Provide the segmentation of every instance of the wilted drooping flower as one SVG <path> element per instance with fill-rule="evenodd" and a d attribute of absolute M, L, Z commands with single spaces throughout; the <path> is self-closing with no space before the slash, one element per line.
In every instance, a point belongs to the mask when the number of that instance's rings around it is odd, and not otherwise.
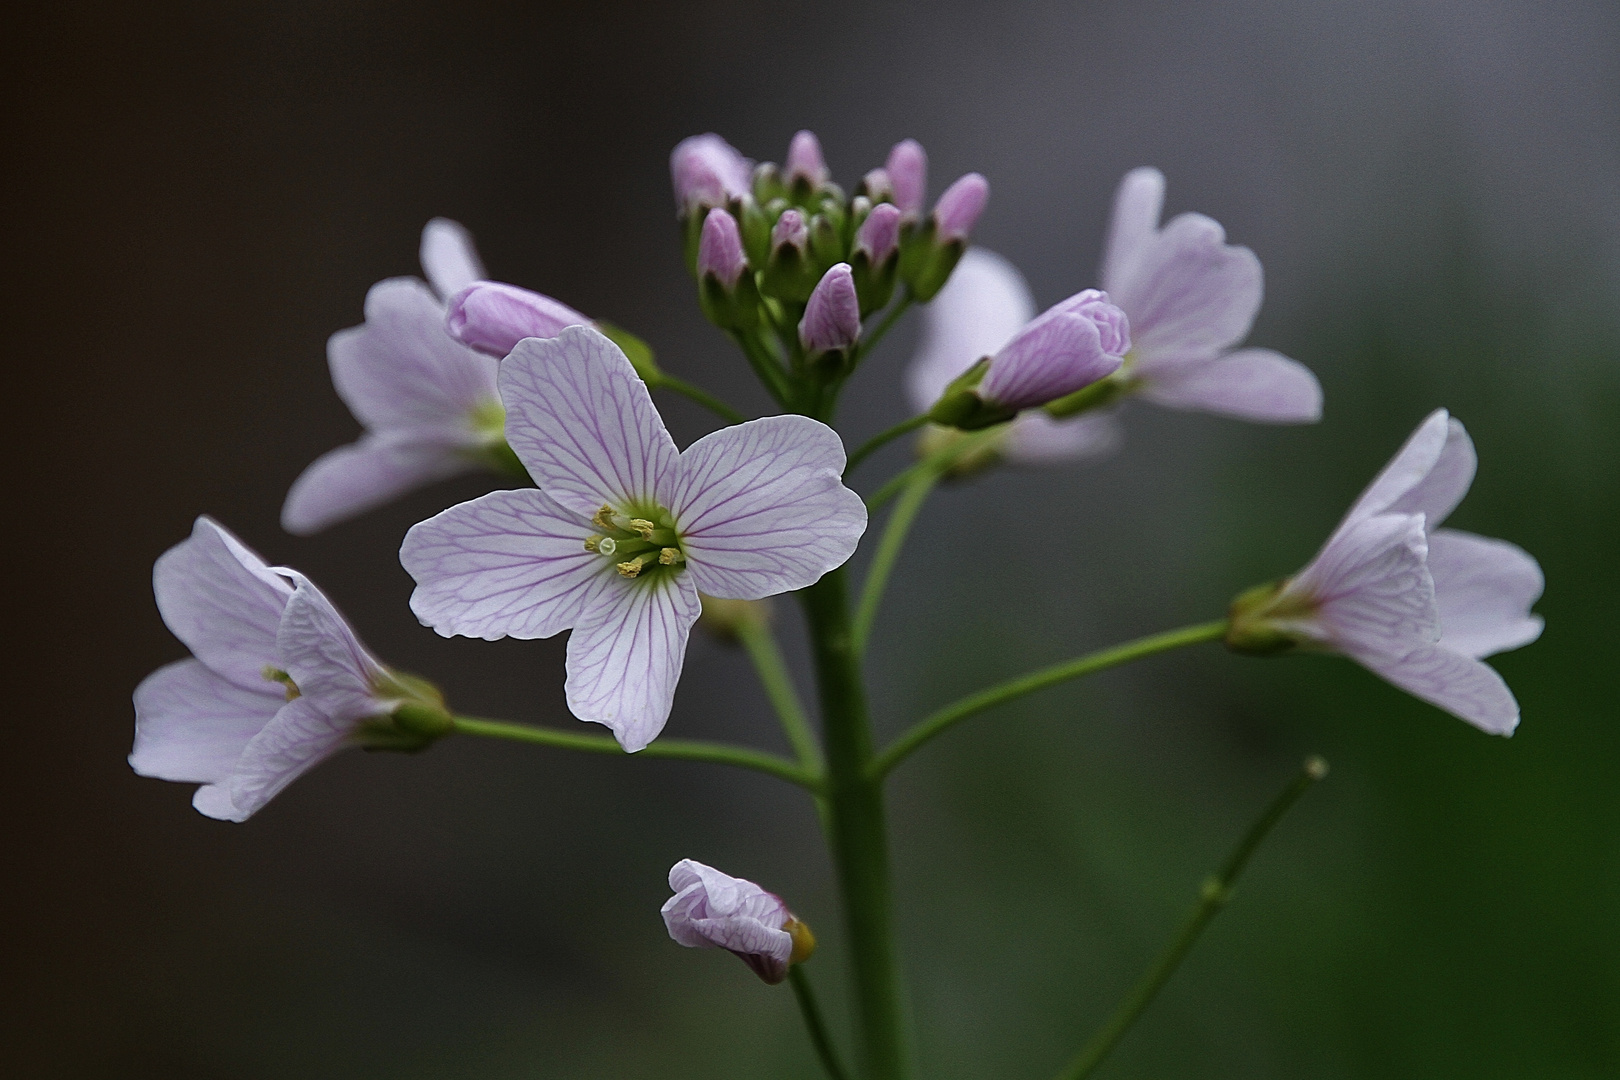
<path fill-rule="evenodd" d="M 446 298 L 471 283 L 467 276 L 484 272 L 464 228 L 446 219 L 433 219 L 424 230 L 420 257 L 432 287 L 414 278 L 395 278 L 375 284 L 366 297 L 365 324 L 334 333 L 327 348 L 333 383 L 340 397 L 366 429 L 358 442 L 328 452 L 309 466 L 292 485 L 282 511 L 282 525 L 290 532 L 307 535 L 382 504 L 418 486 L 482 467 L 508 471 L 515 469 L 503 441 L 501 411 L 495 385 L 496 362 L 451 339 L 445 331 Z"/>
<path fill-rule="evenodd" d="M 510 284 L 481 280 L 469 284 L 451 297 L 445 317 L 445 329 L 453 339 L 486 355 L 502 358 L 524 337 L 555 337 L 565 326 L 590 324 L 589 318 L 552 297 Z"/>
<path fill-rule="evenodd" d="M 833 430 L 804 416 L 774 416 L 724 428 L 679 452 L 624 353 L 594 329 L 570 326 L 554 339 L 525 339 L 501 365 L 500 386 L 512 446 L 539 488 L 497 492 L 452 508 L 411 528 L 400 557 L 418 585 L 410 603 L 420 619 L 445 636 L 541 638 L 570 628 L 565 691 L 574 716 L 610 727 L 626 750 L 640 750 L 658 734 L 668 717 L 691 625 L 699 613 L 698 590 L 720 598 L 755 599 L 808 586 L 851 555 L 866 525 L 865 504 L 841 483 L 844 449 Z"/>
<path fill-rule="evenodd" d="M 1262 300 L 1264 271 L 1251 250 L 1227 244 L 1220 224 L 1200 214 L 1185 213 L 1159 228 L 1165 182 L 1159 170 L 1141 167 L 1126 175 L 1117 194 L 1102 271 L 1102 286 L 1130 319 L 1134 349 L 1116 380 L 1120 392 L 1132 392 L 1161 405 L 1269 423 L 1309 423 L 1321 418 L 1322 392 L 1314 375 L 1300 363 L 1265 348 L 1232 349 L 1247 335 Z"/>
<path fill-rule="evenodd" d="M 273 568 L 212 519 L 198 518 L 191 537 L 162 555 L 154 568 L 154 592 L 165 623 L 194 655 L 160 669 L 141 683 L 134 696 L 138 727 L 130 763 L 139 775 L 200 785 L 192 804 L 205 816 L 244 821 L 296 778 L 347 745 L 416 750 L 450 729 L 437 692 L 420 680 L 389 671 L 369 653 L 331 603 L 306 577 L 285 568 Z"/>
<path fill-rule="evenodd" d="M 766 983 L 775 985 L 785 980 L 790 966 L 807 960 L 815 948 L 815 940 L 808 927 L 793 916 L 781 898 L 744 879 L 732 877 L 694 860 L 684 859 L 670 869 L 669 884 L 675 895 L 660 909 L 672 940 L 689 948 L 723 948 L 738 956 Z"/>
<path fill-rule="evenodd" d="M 1519 720 L 1518 704 L 1502 678 L 1479 658 L 1527 645 L 1539 636 L 1543 621 L 1528 610 L 1542 592 L 1543 576 L 1534 558 L 1511 543 L 1438 527 L 1470 488 L 1476 465 L 1475 451 L 1463 425 L 1441 409 L 1430 415 L 1357 501 L 1308 567 L 1281 583 L 1252 590 L 1234 602 L 1228 644 L 1239 651 L 1264 654 L 1300 648 L 1343 653 L 1408 692 L 1492 734 L 1511 735 Z"/>
<path fill-rule="evenodd" d="M 913 405 L 920 412 L 928 411 L 942 398 L 950 384 L 982 359 L 998 353 L 1035 315 L 1034 301 L 1020 273 L 1003 258 L 982 248 L 969 248 L 939 296 L 924 309 L 921 342 L 907 374 L 907 389 Z M 1111 451 L 1120 442 L 1119 424 L 1111 412 L 1092 412 L 1059 422 L 1038 409 L 1020 412 L 994 446 L 994 453 L 1016 463 L 1037 463 L 1094 457 Z M 927 438 L 931 444 L 948 434 L 936 427 Z"/>

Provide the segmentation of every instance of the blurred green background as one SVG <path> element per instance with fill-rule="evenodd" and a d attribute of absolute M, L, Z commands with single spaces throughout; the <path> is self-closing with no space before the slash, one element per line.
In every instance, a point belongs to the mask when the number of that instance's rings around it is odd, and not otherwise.
<path fill-rule="evenodd" d="M 280 497 L 303 465 L 356 430 L 326 380 L 324 338 L 355 321 L 372 281 L 414 271 L 417 230 L 433 214 L 456 216 L 477 233 L 491 272 L 642 332 L 670 369 L 763 411 L 742 365 L 697 313 L 672 224 L 666 153 L 681 136 L 716 129 L 754 158 L 780 158 L 794 129 L 814 127 L 846 183 L 911 135 L 932 153 L 934 190 L 972 168 L 994 189 L 978 238 L 1023 268 L 1043 305 L 1092 283 L 1112 186 L 1130 166 L 1156 164 L 1169 175 L 1169 210 L 1211 213 L 1266 262 L 1268 301 L 1251 339 L 1309 363 L 1327 390 L 1321 426 L 1275 430 L 1136 407 L 1123 454 L 1094 466 L 999 472 L 942 492 L 923 514 L 880 621 L 870 677 L 885 732 L 986 682 L 1131 636 L 1217 616 L 1238 589 L 1298 568 L 1421 416 L 1443 404 L 1468 423 L 1482 467 L 1455 525 L 1523 544 L 1547 571 L 1543 640 L 1497 661 L 1524 707 L 1519 734 L 1496 740 L 1398 693 L 1344 660 L 1241 660 L 1212 645 L 1144 662 L 976 719 L 918 755 L 893 784 L 899 907 L 922 1077 L 1047 1077 L 1075 1051 L 1164 942 L 1208 871 L 1307 752 L 1334 766 L 1261 852 L 1231 905 L 1102 1075 L 1113 1077 L 1600 1077 L 1620 1074 L 1620 837 L 1616 532 L 1620 511 L 1620 10 L 1605 2 L 1231 3 L 445 5 L 345 3 L 49 5 L 16 16 L 3 41 L 5 299 L 10 337 L 12 708 L 6 746 L 0 1062 L 8 1076 L 191 1079 L 817 1076 L 787 990 L 764 988 L 730 957 L 675 948 L 657 916 L 669 864 L 692 856 L 780 891 L 824 941 L 812 970 L 843 1032 L 842 933 L 813 814 L 794 790 L 701 765 L 592 759 L 454 739 L 419 757 L 348 754 L 301 781 L 245 826 L 193 814 L 187 790 L 129 774 L 130 690 L 147 671 L 182 654 L 150 603 L 149 564 L 205 511 L 327 587 L 383 657 L 439 680 L 466 712 L 563 724 L 561 643 L 443 641 L 414 623 L 395 549 L 408 525 L 482 488 L 454 481 L 309 540 L 279 532 Z M 781 745 L 740 654 L 695 643 L 669 731 Z M 916 332 L 908 320 L 852 386 L 845 431 L 860 439 L 905 415 L 899 378 Z M 665 410 L 682 444 L 708 430 L 704 415 L 676 399 Z M 906 461 L 898 446 L 865 472 L 869 486 Z M 779 622 L 798 663 L 799 621 L 784 602 Z"/>

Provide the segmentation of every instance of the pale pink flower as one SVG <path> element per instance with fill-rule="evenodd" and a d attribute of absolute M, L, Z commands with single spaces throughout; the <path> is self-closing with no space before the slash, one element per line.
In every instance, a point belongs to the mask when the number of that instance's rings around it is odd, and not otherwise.
<path fill-rule="evenodd" d="M 866 525 L 865 504 L 841 483 L 844 449 L 833 430 L 804 416 L 774 416 L 720 429 L 679 453 L 635 371 L 618 347 L 592 328 L 568 327 L 556 338 L 522 340 L 500 368 L 500 391 L 508 415 L 507 438 L 539 488 L 501 491 L 461 504 L 411 528 L 401 549 L 401 561 L 419 584 L 410 603 L 421 620 L 445 636 L 543 638 L 570 628 L 565 692 L 574 716 L 610 727 L 626 750 L 640 750 L 661 731 L 669 714 L 691 624 L 699 614 L 698 592 L 729 599 L 755 599 L 808 586 L 851 555 Z"/>
<path fill-rule="evenodd" d="M 200 517 L 190 537 L 161 556 L 154 567 L 154 592 L 165 624 L 194 654 L 150 674 L 135 691 L 136 736 L 129 762 L 139 775 L 200 785 L 192 804 L 207 817 L 244 821 L 299 776 L 344 747 L 371 741 L 379 745 L 401 745 L 386 720 L 399 705 L 424 700 L 421 689 L 400 680 L 371 655 L 328 599 L 306 578 L 292 570 L 271 566 L 210 518 Z"/>
<path fill-rule="evenodd" d="M 1519 706 L 1502 678 L 1479 658 L 1527 645 L 1541 635 L 1542 620 L 1528 610 L 1543 591 L 1543 575 L 1534 558 L 1511 543 L 1438 527 L 1465 495 L 1475 473 L 1476 455 L 1463 425 L 1441 409 L 1431 414 L 1356 502 L 1310 564 L 1277 587 L 1253 591 L 1235 602 L 1230 643 L 1241 651 L 1273 652 L 1290 645 L 1345 654 L 1395 685 L 1493 734 L 1511 734 L 1519 722 Z"/>
<path fill-rule="evenodd" d="M 814 946 L 814 940 L 779 897 L 746 880 L 732 877 L 694 860 L 686 859 L 676 863 L 669 873 L 669 886 L 676 893 L 660 909 L 672 940 L 688 948 L 724 948 L 743 960 L 765 983 L 776 984 L 785 980 L 790 964 L 803 961 Z"/>

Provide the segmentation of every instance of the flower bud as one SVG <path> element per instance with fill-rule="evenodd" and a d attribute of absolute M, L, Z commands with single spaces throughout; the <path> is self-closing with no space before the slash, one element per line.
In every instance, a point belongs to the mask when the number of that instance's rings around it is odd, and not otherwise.
<path fill-rule="evenodd" d="M 670 869 L 669 884 L 676 894 L 660 909 L 671 938 L 689 948 L 724 948 L 740 958 L 766 983 L 774 985 L 785 980 L 790 965 L 808 960 L 816 944 L 807 926 L 795 918 L 781 899 L 752 882 L 730 876 L 694 860 L 685 859 Z"/>
<path fill-rule="evenodd" d="M 589 318 L 551 297 L 505 283 L 478 281 L 451 297 L 446 316 L 446 330 L 453 339 L 489 355 L 504 357 L 522 339 L 556 337 L 566 326 L 590 324 Z"/>
<path fill-rule="evenodd" d="M 748 267 L 738 223 L 729 212 L 716 208 L 710 210 L 704 221 L 697 259 L 697 271 L 700 277 L 711 275 L 729 291 L 735 289 L 738 279 Z"/>
<path fill-rule="evenodd" d="M 790 190 L 811 192 L 830 179 L 830 173 L 825 163 L 819 141 L 813 133 L 807 130 L 802 130 L 793 135 L 785 162 L 785 180 Z"/>
<path fill-rule="evenodd" d="M 887 305 L 892 295 L 898 263 L 899 235 L 902 214 L 893 203 L 880 203 L 873 207 L 856 230 L 851 259 L 856 289 L 860 299 L 861 315 L 866 315 Z"/>
<path fill-rule="evenodd" d="M 966 248 L 966 238 L 982 213 L 988 198 L 988 183 L 980 174 L 970 173 L 954 182 L 940 198 L 928 220 L 919 227 L 908 218 L 903 221 L 899 275 L 908 285 L 914 298 L 922 302 L 930 301 L 946 283 Z"/>
<path fill-rule="evenodd" d="M 671 155 L 671 170 L 678 214 L 684 217 L 706 207 L 726 206 L 729 200 L 750 190 L 751 163 L 719 136 L 709 133 L 684 139 L 676 146 Z"/>
<path fill-rule="evenodd" d="M 837 352 L 847 352 L 859 339 L 861 331 L 859 304 L 850 264 L 838 263 L 828 270 L 812 292 L 799 327 L 800 342 L 808 353 L 815 355 Z"/>
<path fill-rule="evenodd" d="M 987 180 L 979 173 L 969 173 L 958 179 L 939 198 L 932 213 L 940 243 L 948 243 L 965 240 L 971 232 L 987 203 L 989 188 Z"/>
<path fill-rule="evenodd" d="M 809 229 L 803 214 L 797 209 L 789 208 L 782 212 L 771 232 L 771 248 L 774 255 L 786 245 L 790 245 L 798 250 L 801 255 L 806 254 L 809 237 Z"/>
<path fill-rule="evenodd" d="M 904 215 L 914 218 L 920 217 L 926 196 L 927 156 L 920 144 L 914 140 L 908 139 L 895 145 L 891 150 L 884 168 L 892 188 L 894 202 Z"/>
<path fill-rule="evenodd" d="M 871 202 L 894 202 L 894 189 L 892 181 L 886 169 L 876 168 L 867 172 L 856 189 L 857 198 L 863 196 Z"/>
<path fill-rule="evenodd" d="M 777 299 L 797 304 L 806 302 L 817 283 L 819 273 L 810 253 L 811 235 L 809 224 L 800 209 L 788 208 L 781 211 L 770 237 L 771 252 L 759 288 Z"/>

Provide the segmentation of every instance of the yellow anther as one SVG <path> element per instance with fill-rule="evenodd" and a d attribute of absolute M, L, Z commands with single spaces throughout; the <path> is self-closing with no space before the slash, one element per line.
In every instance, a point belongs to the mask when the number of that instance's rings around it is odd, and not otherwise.
<path fill-rule="evenodd" d="M 617 569 L 620 574 L 628 578 L 634 578 L 638 576 L 641 571 L 643 564 L 638 560 L 631 560 L 617 564 Z"/>
<path fill-rule="evenodd" d="M 645 540 L 651 540 L 655 529 L 654 523 L 645 519 L 631 519 L 628 523 L 628 530 L 638 534 Z"/>
<path fill-rule="evenodd" d="M 268 664 L 262 671 L 262 676 L 268 681 L 282 683 L 285 687 L 285 700 L 290 702 L 301 696 L 301 691 L 288 673 Z"/>
<path fill-rule="evenodd" d="M 660 550 L 658 562 L 662 565 L 672 565 L 678 562 L 684 561 L 684 554 L 679 548 L 673 547 L 665 547 Z"/>
<path fill-rule="evenodd" d="M 614 528 L 613 516 L 615 512 L 611 506 L 604 504 L 592 517 L 592 523 L 605 530 Z"/>
<path fill-rule="evenodd" d="M 597 535 L 593 535 L 586 538 L 584 542 L 584 546 L 587 551 L 596 552 L 599 550 L 599 544 L 604 538 Z"/>

